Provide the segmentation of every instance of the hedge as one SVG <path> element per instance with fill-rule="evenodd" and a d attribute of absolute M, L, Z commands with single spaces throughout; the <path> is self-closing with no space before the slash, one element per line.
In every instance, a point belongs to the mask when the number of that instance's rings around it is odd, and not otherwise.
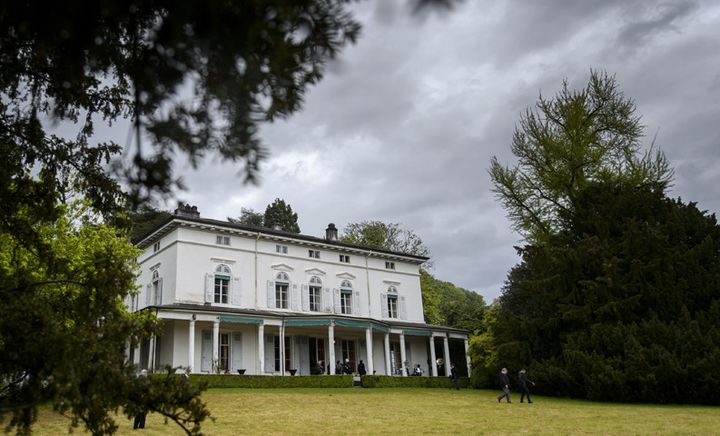
<path fill-rule="evenodd" d="M 416 387 L 433 388 L 452 388 L 451 380 L 447 377 L 417 377 L 415 376 L 405 377 L 383 376 L 373 375 L 362 376 L 362 386 L 366 388 Z M 469 378 L 460 376 L 459 381 L 460 387 L 465 388 L 469 387 Z"/>
<path fill-rule="evenodd" d="M 206 382 L 209 388 L 348 388 L 353 387 L 353 377 L 350 375 L 344 375 L 300 376 L 278 376 L 244 375 L 204 374 L 192 374 L 189 379 L 193 384 L 198 383 Z"/>

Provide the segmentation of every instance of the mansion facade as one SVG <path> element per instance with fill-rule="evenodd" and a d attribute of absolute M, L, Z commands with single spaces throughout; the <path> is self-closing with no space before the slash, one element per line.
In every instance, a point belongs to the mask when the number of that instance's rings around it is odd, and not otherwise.
<path fill-rule="evenodd" d="M 166 365 L 189 368 L 194 373 L 241 373 L 262 375 L 313 374 L 335 374 L 337 362 L 346 363 L 354 373 L 362 360 L 368 374 L 407 376 L 419 365 L 425 377 L 450 373 L 450 345 L 464 350 L 464 361 L 454 362 L 457 367 L 466 367 L 470 374 L 467 330 L 425 324 L 420 285 L 420 266 L 428 258 L 389 251 L 365 248 L 339 242 L 334 224 L 329 225 L 323 238 L 202 218 L 195 207 L 182 206 L 172 215 L 135 244 L 143 251 L 138 259 L 140 292 L 126 301 L 131 311 L 150 310 L 162 321 L 162 334 L 141 342 L 129 350 L 130 359 L 142 368 L 158 370 Z"/>

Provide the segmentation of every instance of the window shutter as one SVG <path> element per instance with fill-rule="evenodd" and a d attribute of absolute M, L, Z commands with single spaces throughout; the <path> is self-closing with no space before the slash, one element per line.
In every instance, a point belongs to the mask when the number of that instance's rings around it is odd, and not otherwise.
<path fill-rule="evenodd" d="M 398 299 L 398 303 L 399 317 L 404 320 L 407 319 L 406 306 L 405 297 L 401 295 Z"/>
<path fill-rule="evenodd" d="M 296 311 L 300 310 L 300 297 L 298 287 L 299 286 L 295 283 L 288 284 L 290 285 L 289 286 L 291 295 L 291 309 Z"/>
<path fill-rule="evenodd" d="M 355 291 L 353 296 L 352 303 L 352 314 L 355 315 L 360 315 L 360 293 L 359 291 Z"/>
<path fill-rule="evenodd" d="M 214 298 L 214 274 L 208 272 L 205 277 L 205 303 L 212 303 Z"/>
<path fill-rule="evenodd" d="M 145 304 L 146 306 L 150 306 L 151 304 L 151 300 L 152 284 L 148 284 L 146 287 L 146 300 Z"/>
<path fill-rule="evenodd" d="M 231 351 L 231 368 L 232 372 L 242 368 L 242 333 L 238 332 L 234 332 L 232 335 Z"/>
<path fill-rule="evenodd" d="M 340 314 L 341 312 L 340 294 L 340 290 L 337 288 L 333 288 L 334 300 L 334 310 L 336 314 Z"/>
<path fill-rule="evenodd" d="M 275 282 L 273 281 L 268 281 L 267 284 L 267 307 L 270 308 L 275 308 L 276 304 L 275 299 Z"/>
<path fill-rule="evenodd" d="M 302 310 L 305 311 L 309 311 L 309 287 L 307 284 L 303 284 L 302 287 Z"/>
<path fill-rule="evenodd" d="M 381 293 L 381 308 L 382 318 L 389 318 L 388 303 L 388 295 L 385 293 Z"/>
<path fill-rule="evenodd" d="M 274 335 L 265 335 L 264 356 L 264 369 L 266 373 L 273 373 L 274 371 L 275 350 Z"/>
<path fill-rule="evenodd" d="M 331 313 L 332 311 L 332 296 L 329 287 L 325 287 L 324 290 L 324 294 L 323 299 L 324 309 L 326 313 Z"/>
<path fill-rule="evenodd" d="M 241 294 L 240 277 L 233 277 L 229 284 L 230 288 L 229 290 L 231 298 L 230 302 L 234 305 L 239 306 L 241 305 Z"/>
<path fill-rule="evenodd" d="M 163 290 L 163 280 L 164 279 L 160 278 L 158 280 L 157 293 L 155 297 L 156 301 L 155 305 L 160 305 L 162 304 Z"/>

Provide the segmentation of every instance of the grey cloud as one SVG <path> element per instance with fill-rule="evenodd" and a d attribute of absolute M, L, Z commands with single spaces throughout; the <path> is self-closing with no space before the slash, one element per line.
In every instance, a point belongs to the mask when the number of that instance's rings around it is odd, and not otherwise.
<path fill-rule="evenodd" d="M 678 31 L 677 21 L 688 16 L 693 12 L 698 9 L 698 4 L 694 1 L 676 1 L 672 2 L 658 4 L 648 8 L 643 12 L 645 16 L 638 19 L 637 21 L 629 23 L 623 27 L 618 37 L 618 41 L 622 46 L 636 47 L 646 43 L 647 40 L 659 33 L 670 30 Z"/>

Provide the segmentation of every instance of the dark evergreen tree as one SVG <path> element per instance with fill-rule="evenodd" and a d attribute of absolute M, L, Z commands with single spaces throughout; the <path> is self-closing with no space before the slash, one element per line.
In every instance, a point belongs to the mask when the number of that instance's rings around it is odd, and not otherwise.
<path fill-rule="evenodd" d="M 276 198 L 274 202 L 268 205 L 264 213 L 263 224 L 266 227 L 271 228 L 278 225 L 283 231 L 295 233 L 300 233 L 300 229 L 298 223 L 298 217 L 297 213 L 294 213 L 291 206 L 282 199 Z"/>
<path fill-rule="evenodd" d="M 164 210 L 157 209 L 146 205 L 141 207 L 136 211 L 128 211 L 128 217 L 131 222 L 130 237 L 131 241 L 137 242 L 138 239 L 145 235 L 162 222 L 168 219 L 172 216 L 172 213 Z"/>
<path fill-rule="evenodd" d="M 241 215 L 237 218 L 227 217 L 229 222 L 237 224 L 253 226 L 258 227 L 262 227 L 264 223 L 264 215 L 258 212 L 256 212 L 251 208 L 244 208 L 244 206 L 241 210 Z"/>

